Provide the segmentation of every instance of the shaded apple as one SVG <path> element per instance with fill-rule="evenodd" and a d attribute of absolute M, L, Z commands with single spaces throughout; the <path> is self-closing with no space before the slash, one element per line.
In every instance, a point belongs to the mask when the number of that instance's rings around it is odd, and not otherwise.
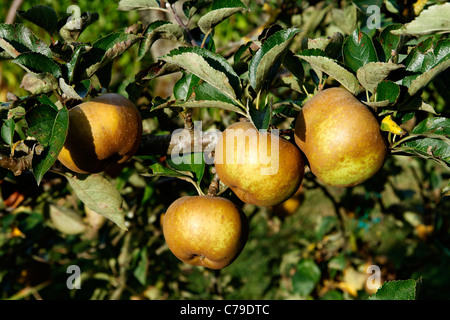
<path fill-rule="evenodd" d="M 96 173 L 104 170 L 113 163 L 123 163 L 127 161 L 134 155 L 138 148 L 142 137 L 142 122 L 139 111 L 133 103 L 125 97 L 114 93 L 107 93 L 91 100 L 80 104 L 69 110 L 69 128 L 64 146 L 57 159 L 67 168 L 78 173 Z"/>

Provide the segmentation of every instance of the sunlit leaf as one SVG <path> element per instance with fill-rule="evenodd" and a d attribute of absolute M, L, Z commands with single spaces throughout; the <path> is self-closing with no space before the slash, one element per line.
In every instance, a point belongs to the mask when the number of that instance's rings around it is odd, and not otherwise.
<path fill-rule="evenodd" d="M 260 49 L 256 52 L 249 65 L 249 79 L 251 84 L 255 91 L 259 91 L 264 84 L 268 84 L 273 80 L 273 76 L 276 71 L 274 68 L 278 69 L 277 66 L 277 62 L 279 67 L 280 60 L 279 60 L 289 47 L 293 40 L 295 35 L 299 33 L 302 30 L 295 28 L 280 30 L 271 36 L 265 41 Z"/>
<path fill-rule="evenodd" d="M 98 174 L 71 176 L 64 174 L 76 195 L 87 207 L 111 220 L 121 228 L 127 230 L 124 218 L 126 213 L 123 207 L 124 203 L 124 200 L 118 191 L 110 181 Z"/>
<path fill-rule="evenodd" d="M 405 280 L 387 281 L 380 287 L 376 293 L 369 297 L 369 300 L 415 300 L 417 297 L 417 288 L 418 282 L 417 280 L 409 279 L 410 280 Z"/>
<path fill-rule="evenodd" d="M 398 35 L 413 35 L 415 36 L 431 34 L 447 33 L 450 32 L 450 3 L 444 3 L 431 6 L 420 13 L 421 14 L 411 22 L 407 24 L 402 28 L 397 30 L 391 32 Z"/>
<path fill-rule="evenodd" d="M 336 61 L 327 57 L 321 56 L 313 56 L 299 55 L 299 57 L 305 60 L 313 66 L 318 69 L 332 77 L 337 81 L 341 83 L 345 88 L 354 94 L 357 94 L 363 90 L 357 79 L 354 75 L 343 67 L 339 65 Z"/>

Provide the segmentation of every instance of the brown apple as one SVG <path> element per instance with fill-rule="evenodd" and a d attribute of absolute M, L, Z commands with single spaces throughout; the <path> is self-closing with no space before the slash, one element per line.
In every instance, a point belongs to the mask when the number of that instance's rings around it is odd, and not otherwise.
<path fill-rule="evenodd" d="M 221 269 L 232 263 L 239 255 L 245 246 L 248 236 L 248 223 L 246 215 L 231 201 L 225 198 L 216 196 L 185 196 L 176 200 L 170 205 L 163 218 L 163 234 L 169 248 L 176 257 L 187 264 L 206 267 L 212 269 Z"/>
<path fill-rule="evenodd" d="M 269 132 L 259 132 L 250 122 L 238 122 L 228 127 L 221 135 L 216 146 L 214 163 L 219 179 L 227 186 L 244 202 L 261 206 L 273 206 L 290 198 L 298 189 L 302 181 L 304 173 L 304 164 L 301 152 L 296 145 L 283 138 Z"/>
<path fill-rule="evenodd" d="M 142 122 L 139 111 L 133 103 L 125 97 L 114 93 L 107 93 L 91 100 L 80 104 L 69 110 L 69 129 L 64 146 L 58 157 L 59 161 L 67 168 L 78 173 L 94 173 L 104 171 L 111 163 L 123 163 L 127 161 L 134 155 L 138 148 L 142 137 Z"/>

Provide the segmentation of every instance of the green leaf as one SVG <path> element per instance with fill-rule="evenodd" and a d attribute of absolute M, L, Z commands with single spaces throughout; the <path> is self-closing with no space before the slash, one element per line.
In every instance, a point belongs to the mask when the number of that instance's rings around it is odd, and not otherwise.
<path fill-rule="evenodd" d="M 327 46 L 331 41 L 331 38 L 316 38 L 312 39 L 308 38 L 305 44 L 306 48 L 303 49 L 318 49 L 324 51 Z"/>
<path fill-rule="evenodd" d="M 140 42 L 138 52 L 138 60 L 140 60 L 143 58 L 150 48 L 154 41 L 150 39 L 150 37 L 153 31 L 159 27 L 166 24 L 172 24 L 168 21 L 160 20 L 158 20 L 149 24 L 145 29 L 142 35 L 142 36 L 146 38 L 144 40 Z"/>
<path fill-rule="evenodd" d="M 63 207 L 50 204 L 49 209 L 49 213 L 50 219 L 54 228 L 61 232 L 65 234 L 72 235 L 83 233 L 87 230 L 87 225 L 83 221 L 82 216 L 76 212 L 68 208 Z"/>
<path fill-rule="evenodd" d="M 376 101 L 378 102 L 385 101 L 389 101 L 389 104 L 395 104 L 400 95 L 400 86 L 395 83 L 391 81 L 385 80 L 379 83 L 376 89 Z"/>
<path fill-rule="evenodd" d="M 173 93 L 174 93 L 174 97 L 178 100 L 184 100 L 186 101 L 191 96 L 194 91 L 194 87 L 197 85 L 200 80 L 199 78 L 191 73 L 184 73 L 182 77 L 174 84 Z"/>
<path fill-rule="evenodd" d="M 450 59 L 450 39 L 441 39 L 435 44 L 432 37 L 428 37 L 413 48 L 405 59 L 403 64 L 406 66 L 406 70 L 411 72 L 418 73 L 424 73 L 439 65 L 440 64 L 445 62 Z"/>
<path fill-rule="evenodd" d="M 213 28 L 217 25 L 228 18 L 236 13 L 241 12 L 247 10 L 247 7 L 239 0 L 214 0 L 212 7 L 212 11 L 202 15 L 198 21 L 198 25 L 201 31 L 205 34 L 209 34 Z"/>
<path fill-rule="evenodd" d="M 87 79 L 84 80 L 76 84 L 74 89 L 81 98 L 85 98 L 88 94 L 90 91 L 91 84 L 91 80 Z"/>
<path fill-rule="evenodd" d="M 112 61 L 135 44 L 141 37 L 136 35 L 125 33 L 121 31 L 117 31 L 101 38 L 94 42 L 91 49 L 83 55 L 83 68 L 85 77 L 89 78 L 100 69 Z"/>
<path fill-rule="evenodd" d="M 393 30 L 397 30 L 401 28 L 402 24 L 398 23 L 394 23 L 385 27 L 378 38 L 376 39 L 382 48 L 382 52 L 378 54 L 380 61 L 387 62 L 392 58 L 393 51 L 398 54 L 405 41 L 405 37 L 400 35 L 396 35 L 391 32 Z"/>
<path fill-rule="evenodd" d="M 118 6 L 118 10 L 124 11 L 141 10 L 145 10 L 149 9 L 160 8 L 160 1 L 156 0 L 120 0 Z"/>
<path fill-rule="evenodd" d="M 344 40 L 343 45 L 343 56 L 345 65 L 351 69 L 356 72 L 358 69 L 371 62 L 377 62 L 378 60 L 377 54 L 374 45 L 370 36 L 365 33 L 361 31 L 357 28 L 353 33 Z"/>
<path fill-rule="evenodd" d="M 15 128 L 15 122 L 13 118 L 9 118 L 3 122 L 1 129 L 1 135 L 3 139 L 6 143 L 7 144 L 11 146 L 13 144 L 13 140 Z"/>
<path fill-rule="evenodd" d="M 34 52 L 27 52 L 21 54 L 14 59 L 13 62 L 19 65 L 27 71 L 34 74 L 38 74 L 47 73 L 52 75 L 56 78 L 62 77 L 62 73 L 60 67 L 50 58 L 40 53 Z"/>
<path fill-rule="evenodd" d="M 429 7 L 421 12 L 414 20 L 407 24 L 401 29 L 392 31 L 392 33 L 399 35 L 407 35 L 418 36 L 422 35 L 435 34 L 446 33 L 450 32 L 450 3 L 444 3 L 446 4 L 434 5 Z"/>
<path fill-rule="evenodd" d="M 58 18 L 56 12 L 52 7 L 43 5 L 37 5 L 32 7 L 26 11 L 20 10 L 17 11 L 17 14 L 20 18 L 25 19 L 33 23 L 47 31 L 50 35 L 56 30 L 58 22 Z"/>
<path fill-rule="evenodd" d="M 433 106 L 430 105 L 424 102 L 420 96 L 416 95 L 414 96 L 410 98 L 412 99 L 408 99 L 402 102 L 401 104 L 397 105 L 397 108 L 399 112 L 408 112 L 420 110 L 423 111 L 436 115 L 437 114 L 433 107 Z"/>
<path fill-rule="evenodd" d="M 417 289 L 418 281 L 411 279 L 407 280 L 387 281 L 378 289 L 376 293 L 369 297 L 369 300 L 415 300 L 417 297 Z"/>
<path fill-rule="evenodd" d="M 293 74 L 298 82 L 302 84 L 304 76 L 304 71 L 300 58 L 293 53 L 292 51 L 288 50 L 283 60 L 283 66 Z"/>
<path fill-rule="evenodd" d="M 183 3 L 183 11 L 186 17 L 186 18 L 190 19 L 194 15 L 200 10 L 209 6 L 213 1 L 214 0 L 188 0 L 184 2 Z"/>
<path fill-rule="evenodd" d="M 405 152 L 422 157 L 426 159 L 430 159 L 436 161 L 437 163 L 446 167 L 450 167 L 450 119 L 443 117 L 429 117 L 421 122 L 412 130 L 410 135 L 405 139 L 403 141 L 400 146 L 395 148 L 399 151 Z"/>
<path fill-rule="evenodd" d="M 415 140 L 411 140 L 406 142 L 401 146 L 401 150 L 424 158 L 433 160 L 445 167 L 450 168 L 450 143 L 448 140 L 444 140 L 432 138 L 418 138 Z"/>
<path fill-rule="evenodd" d="M 82 45 L 76 48 L 71 57 L 70 61 L 63 65 L 63 70 L 67 77 L 68 81 L 69 79 L 69 83 L 72 83 L 75 77 L 77 70 L 78 67 L 81 61 L 82 55 L 86 50 L 86 46 Z"/>
<path fill-rule="evenodd" d="M 175 41 L 185 45 L 189 42 L 186 41 L 186 32 L 184 28 L 177 24 L 174 24 L 167 21 L 162 21 L 158 20 L 148 25 L 145 30 L 143 34 L 145 38 L 139 45 L 138 56 L 138 61 L 141 60 L 150 49 L 154 42 L 159 39 L 165 39 Z"/>
<path fill-rule="evenodd" d="M 428 37 L 419 43 L 409 52 L 407 56 L 401 63 L 405 65 L 406 71 L 417 72 L 424 72 L 423 67 L 424 55 L 428 52 L 432 52 L 433 41 L 433 37 Z"/>
<path fill-rule="evenodd" d="M 122 229 L 127 230 L 124 219 L 126 213 L 123 208 L 124 201 L 119 192 L 110 181 L 98 174 L 71 176 L 67 174 L 65 176 L 76 195 L 88 208 L 104 216 L 112 221 Z"/>
<path fill-rule="evenodd" d="M 191 101 L 181 102 L 176 101 L 170 104 L 170 107 L 194 108 L 217 108 L 222 109 L 239 114 L 243 116 L 247 117 L 247 113 L 239 107 L 236 106 L 236 105 L 221 101 L 207 100 L 189 100 Z M 151 110 L 155 110 L 160 109 L 168 106 L 158 106 Z"/>
<path fill-rule="evenodd" d="M 428 133 L 450 136 L 450 119 L 443 117 L 429 117 L 418 124 L 411 132 L 413 134 L 430 134 Z"/>
<path fill-rule="evenodd" d="M 68 100 L 73 99 L 82 101 L 84 99 L 80 96 L 79 96 L 74 87 L 76 87 L 74 85 L 72 86 L 67 84 L 62 76 L 60 79 L 59 77 L 59 88 L 60 88 L 62 92 Z"/>
<path fill-rule="evenodd" d="M 446 186 L 446 187 L 443 188 L 442 193 L 441 192 L 442 197 L 449 197 L 450 195 L 450 181 L 449 181 Z"/>
<path fill-rule="evenodd" d="M 330 41 L 327 45 L 324 50 L 325 54 L 329 57 L 335 59 L 339 58 L 342 53 L 342 48 L 344 39 L 344 35 L 343 34 L 339 32 L 335 32 L 331 37 Z"/>
<path fill-rule="evenodd" d="M 319 268 L 312 259 L 305 259 L 300 262 L 297 267 L 296 273 L 292 276 L 292 281 L 294 292 L 303 297 L 307 297 L 314 289 L 316 285 L 319 281 L 321 276 L 321 272 Z"/>
<path fill-rule="evenodd" d="M 436 66 L 422 74 L 418 76 L 413 80 L 411 82 L 408 89 L 408 93 L 412 96 L 413 95 L 423 88 L 430 82 L 439 74 L 446 70 L 446 69 L 450 67 L 450 59 L 448 59 L 441 63 L 440 63 Z"/>
<path fill-rule="evenodd" d="M 341 83 L 344 87 L 355 95 L 361 92 L 362 88 L 357 79 L 352 73 L 341 66 L 334 60 L 327 57 L 321 56 L 317 56 L 303 55 L 303 51 L 301 55 L 298 56 L 303 59 L 309 63 L 315 68 L 316 68 L 332 77 L 337 81 Z"/>
<path fill-rule="evenodd" d="M 154 163 L 149 167 L 152 171 L 152 173 L 148 174 L 143 174 L 143 176 L 158 176 L 171 177 L 178 178 L 186 175 L 168 167 L 163 166 L 159 163 Z"/>
<path fill-rule="evenodd" d="M 211 85 L 208 83 L 204 82 L 194 87 L 195 96 L 195 100 L 200 101 L 206 100 L 213 101 L 223 102 L 229 104 L 235 104 L 234 101 L 229 98 L 221 92 Z"/>
<path fill-rule="evenodd" d="M 21 24 L 0 24 L 0 47 L 6 51 L 12 58 L 16 58 L 19 54 L 27 52 L 34 52 L 39 53 L 49 58 L 52 58 L 52 53 L 49 47 L 42 41 L 33 34 L 32 31 L 27 28 Z"/>
<path fill-rule="evenodd" d="M 249 113 L 251 117 L 251 119 L 253 123 L 258 130 L 261 129 L 268 129 L 271 121 L 272 115 L 272 109 L 269 104 L 261 108 L 257 108 L 252 105 L 251 105 L 249 109 Z"/>
<path fill-rule="evenodd" d="M 33 173 L 39 185 L 45 173 L 49 170 L 56 160 L 64 144 L 68 129 L 69 122 L 68 111 L 65 107 L 58 111 L 49 104 L 41 104 L 41 105 L 33 109 L 28 113 L 26 118 L 28 125 L 27 134 L 37 139 L 44 149 L 40 155 L 34 155 L 32 164 L 33 168 Z"/>
<path fill-rule="evenodd" d="M 139 79 L 147 81 L 162 76 L 169 74 L 170 74 L 181 71 L 180 67 L 176 65 L 167 63 L 163 61 L 159 61 L 152 64 L 147 68 L 141 71 L 136 75 L 136 79 Z"/>
<path fill-rule="evenodd" d="M 356 6 L 348 5 L 342 9 L 338 8 L 332 8 L 331 13 L 331 18 L 335 26 L 337 26 L 345 34 L 351 34 L 357 25 L 358 19 L 358 14 Z"/>
<path fill-rule="evenodd" d="M 167 158 L 167 164 L 172 168 L 177 171 L 188 172 L 192 172 L 194 176 L 195 182 L 200 183 L 203 177 L 205 170 L 205 163 L 203 155 L 203 152 L 194 152 L 184 155 L 175 155 Z"/>
<path fill-rule="evenodd" d="M 363 87 L 370 92 L 374 93 L 379 83 L 386 78 L 387 78 L 390 72 L 404 67 L 405 66 L 392 63 L 376 62 L 370 62 L 357 70 L 357 78 Z"/>
<path fill-rule="evenodd" d="M 251 49 L 250 48 L 253 43 L 253 41 L 248 41 L 247 43 L 243 44 L 235 51 L 233 59 L 234 63 L 236 64 L 243 61 L 247 61 L 246 60 L 250 54 L 248 55 L 244 54 L 247 52 L 248 49 L 251 53 Z"/>
<path fill-rule="evenodd" d="M 65 41 L 69 43 L 76 42 L 81 33 L 91 24 L 95 22 L 99 19 L 99 14 L 95 12 L 93 13 L 87 12 L 83 12 L 80 16 L 80 12 L 74 8 L 78 7 L 72 7 L 73 9 L 74 14 L 62 19 L 58 22 L 59 32 L 60 37 Z M 68 9 L 71 8 L 69 5 Z"/>
<path fill-rule="evenodd" d="M 342 271 L 344 270 L 347 264 L 347 261 L 345 256 L 346 255 L 341 253 L 341 254 L 338 255 L 329 260 L 328 264 L 328 268 Z"/>
<path fill-rule="evenodd" d="M 160 59 L 168 63 L 176 65 L 195 75 L 211 85 L 233 100 L 235 100 L 241 95 L 241 87 L 239 78 L 231 66 L 223 57 L 213 53 L 206 49 L 198 47 L 181 47 L 171 51 L 169 54 L 161 58 Z"/>
<path fill-rule="evenodd" d="M 146 285 L 147 281 L 148 268 L 149 264 L 148 257 L 147 248 L 144 246 L 139 252 L 139 259 L 138 264 L 133 273 L 135 277 L 142 285 Z"/>
<path fill-rule="evenodd" d="M 199 194 L 204 195 L 200 187 L 198 182 L 194 178 L 194 173 L 187 171 L 178 171 L 168 167 L 165 167 L 158 163 L 155 163 L 149 167 L 152 171 L 152 173 L 146 173 L 141 176 L 148 177 L 164 177 L 175 178 L 183 180 L 191 183 L 196 189 Z"/>
<path fill-rule="evenodd" d="M 297 34 L 302 30 L 295 28 L 291 28 L 278 31 L 271 36 L 264 42 L 262 46 L 255 54 L 250 62 L 249 69 L 249 78 L 251 86 L 258 92 L 264 85 L 269 85 L 273 79 L 273 77 L 277 70 L 273 69 L 278 69 L 279 65 L 277 64 L 289 48 L 296 34 Z"/>

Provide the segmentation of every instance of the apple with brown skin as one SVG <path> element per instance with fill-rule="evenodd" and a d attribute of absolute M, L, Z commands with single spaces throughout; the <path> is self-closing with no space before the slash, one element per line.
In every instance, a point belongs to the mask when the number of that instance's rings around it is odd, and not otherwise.
<path fill-rule="evenodd" d="M 302 181 L 304 173 L 304 163 L 301 152 L 296 145 L 274 134 L 267 132 L 259 132 L 250 122 L 238 122 L 228 127 L 219 138 L 215 151 L 215 158 L 214 162 L 217 174 L 220 180 L 234 192 L 239 199 L 246 203 L 262 206 L 274 206 L 290 198 L 298 189 Z"/>
<path fill-rule="evenodd" d="M 239 255 L 245 246 L 248 236 L 248 221 L 246 215 L 231 201 L 225 198 L 216 196 L 185 196 L 176 200 L 170 205 L 163 218 L 163 234 L 169 248 L 176 257 L 187 264 L 206 267 L 212 269 L 221 269 L 232 263 Z"/>
<path fill-rule="evenodd" d="M 383 165 L 388 151 L 388 145 L 380 130 L 380 126 L 374 115 L 351 93 L 343 88 L 330 88 L 319 92 L 304 105 L 297 118 L 295 128 L 295 141 L 308 160 L 311 171 L 318 179 L 329 186 L 344 187 L 354 186 L 364 182 L 376 174 Z"/>
<path fill-rule="evenodd" d="M 69 127 L 65 143 L 58 157 L 59 161 L 67 168 L 78 173 L 95 173 L 103 171 L 112 163 L 123 163 L 127 161 L 134 155 L 138 148 L 142 137 L 142 122 L 140 114 L 135 105 L 128 99 L 121 95 L 113 93 L 107 93 L 91 100 L 80 104 L 69 110 Z"/>

